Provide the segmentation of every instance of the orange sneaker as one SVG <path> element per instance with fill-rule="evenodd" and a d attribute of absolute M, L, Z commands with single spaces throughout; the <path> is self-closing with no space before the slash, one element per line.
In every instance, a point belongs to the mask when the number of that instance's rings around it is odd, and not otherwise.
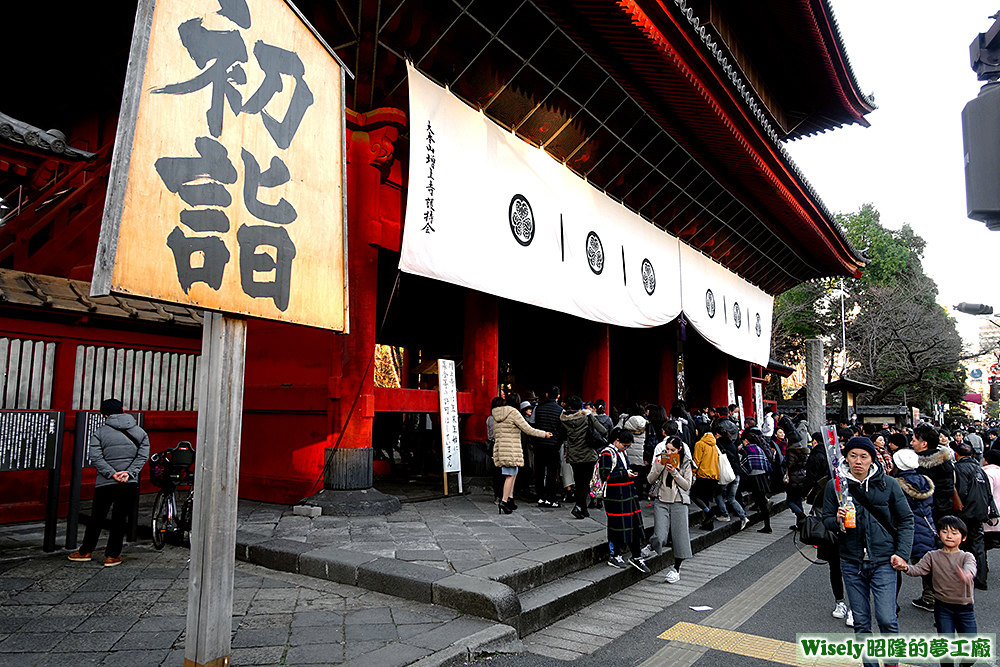
<path fill-rule="evenodd" d="M 79 551 L 76 551 L 68 556 L 68 560 L 78 562 L 86 562 L 91 561 L 91 553 L 87 552 L 83 553 Z"/>
<path fill-rule="evenodd" d="M 119 565 L 123 562 L 121 556 L 116 558 L 105 558 L 104 567 L 111 567 Z"/>

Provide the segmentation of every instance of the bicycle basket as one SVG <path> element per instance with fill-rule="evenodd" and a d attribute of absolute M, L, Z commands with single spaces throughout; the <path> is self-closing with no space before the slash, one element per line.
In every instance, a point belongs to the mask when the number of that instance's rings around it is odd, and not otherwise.
<path fill-rule="evenodd" d="M 170 463 L 163 452 L 151 455 L 149 461 L 149 479 L 152 484 L 160 488 L 165 488 L 171 486 L 171 482 L 169 473 Z"/>

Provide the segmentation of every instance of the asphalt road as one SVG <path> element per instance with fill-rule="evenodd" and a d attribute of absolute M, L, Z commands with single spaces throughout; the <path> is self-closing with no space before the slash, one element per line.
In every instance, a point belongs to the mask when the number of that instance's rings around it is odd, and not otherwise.
<path fill-rule="evenodd" d="M 762 585 L 759 580 L 790 557 L 801 559 L 788 536 L 739 564 L 606 646 L 573 662 L 580 665 L 621 666 L 641 665 L 669 644 L 657 636 L 681 622 L 700 625 L 713 611 L 695 612 L 689 606 L 710 606 L 716 611 L 743 591 L 752 589 L 762 607 L 733 630 L 752 636 L 742 638 L 739 645 L 743 647 L 756 641 L 754 636 L 794 643 L 797 633 L 828 633 L 851 632 L 841 620 L 830 616 L 835 604 L 829 583 L 828 567 L 809 563 L 804 571 L 785 587 Z M 975 591 L 978 626 L 980 633 L 1000 633 L 1000 567 L 1000 550 L 990 552 L 992 591 Z M 899 619 L 902 632 L 933 633 L 933 614 L 916 609 L 909 602 L 920 593 L 920 579 L 904 575 L 902 589 L 899 595 L 900 607 Z M 695 661 L 673 662 L 679 656 L 659 654 L 658 664 L 693 664 L 699 667 L 726 667 L 788 664 L 749 657 L 724 650 L 709 649 Z M 564 661 L 529 653 L 488 658 L 479 662 L 490 667 L 533 667 L 568 664 Z"/>

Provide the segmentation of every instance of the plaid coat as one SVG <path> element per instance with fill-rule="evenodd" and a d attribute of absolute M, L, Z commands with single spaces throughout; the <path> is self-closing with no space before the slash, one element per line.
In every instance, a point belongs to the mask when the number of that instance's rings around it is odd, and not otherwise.
<path fill-rule="evenodd" d="M 628 464 L 612 445 L 601 451 L 598 460 L 598 469 L 602 480 L 607 480 L 604 502 L 604 507 L 607 514 L 607 529 L 609 542 L 618 546 L 616 553 L 623 555 L 627 552 L 626 546 L 635 539 L 641 542 L 644 536 L 640 506 L 633 480 L 628 475 Z M 613 460 L 617 455 L 618 461 Z"/>

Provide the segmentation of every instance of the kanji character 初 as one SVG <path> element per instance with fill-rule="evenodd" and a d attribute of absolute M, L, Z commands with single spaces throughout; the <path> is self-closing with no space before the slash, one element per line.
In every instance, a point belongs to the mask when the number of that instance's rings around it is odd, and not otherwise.
<path fill-rule="evenodd" d="M 153 89 L 154 94 L 186 95 L 211 86 L 211 103 L 206 115 L 209 132 L 213 137 L 220 138 L 223 128 L 223 101 L 227 101 L 234 114 L 238 115 L 243 107 L 242 95 L 233 84 L 245 85 L 247 81 L 246 73 L 240 64 L 249 61 L 245 43 L 239 31 L 217 31 L 204 28 L 201 18 L 193 18 L 181 24 L 178 29 L 181 41 L 190 56 L 202 72 L 188 81 L 171 84 Z"/>
<path fill-rule="evenodd" d="M 261 114 L 262 123 L 279 148 L 287 149 L 295 135 L 308 107 L 314 103 L 314 97 L 305 80 L 305 68 L 299 56 L 291 51 L 257 41 L 253 50 L 256 59 L 265 74 L 265 78 L 258 89 L 243 106 L 243 112 L 250 114 Z M 295 79 L 295 87 L 283 119 L 279 122 L 264 109 L 275 94 L 283 89 L 282 75 L 287 75 Z"/>

